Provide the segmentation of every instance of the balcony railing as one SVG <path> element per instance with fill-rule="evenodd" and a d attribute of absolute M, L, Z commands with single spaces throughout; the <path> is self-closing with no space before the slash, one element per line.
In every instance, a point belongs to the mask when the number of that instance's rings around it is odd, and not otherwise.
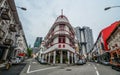
<path fill-rule="evenodd" d="M 16 26 L 16 24 L 10 24 L 9 29 L 10 31 L 15 32 L 17 31 Z"/>
<path fill-rule="evenodd" d="M 3 38 L 5 34 L 5 32 L 4 31 L 0 29 L 0 40 L 3 39 Z"/>
<path fill-rule="evenodd" d="M 74 53 L 75 53 L 75 49 L 74 49 L 69 45 L 67 44 L 56 44 L 52 46 L 47 49 L 42 53 L 45 54 L 54 50 L 59 50 L 57 49 L 62 50 L 68 50 Z M 59 46 L 59 45 L 62 45 L 60 49 Z M 65 47 L 62 46 L 64 45 Z"/>
<path fill-rule="evenodd" d="M 13 44 L 13 40 L 11 39 L 5 39 L 4 44 L 5 45 L 12 45 Z"/>

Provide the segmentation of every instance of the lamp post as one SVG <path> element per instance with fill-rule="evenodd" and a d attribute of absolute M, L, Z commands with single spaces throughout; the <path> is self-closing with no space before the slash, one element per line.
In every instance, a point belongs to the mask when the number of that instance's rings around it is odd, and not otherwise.
<path fill-rule="evenodd" d="M 104 9 L 105 11 L 110 9 L 113 8 L 120 7 L 120 6 L 110 6 L 112 7 L 107 7 Z"/>
<path fill-rule="evenodd" d="M 8 14 L 7 15 L 8 10 L 7 12 L 8 8 L 4 8 L 0 7 L 1 9 L 0 13 L 0 17 L 5 20 L 10 20 L 10 18 Z M 17 6 L 15 7 L 25 11 L 28 10 L 24 7 L 21 7 Z"/>
<path fill-rule="evenodd" d="M 16 6 L 16 7 L 21 9 L 22 10 L 26 11 L 27 9 L 24 7 Z"/>

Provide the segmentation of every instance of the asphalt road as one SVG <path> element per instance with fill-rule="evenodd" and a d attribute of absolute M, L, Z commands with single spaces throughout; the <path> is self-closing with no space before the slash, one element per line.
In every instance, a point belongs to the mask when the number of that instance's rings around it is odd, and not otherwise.
<path fill-rule="evenodd" d="M 22 71 L 26 64 L 27 63 L 23 63 L 16 65 L 12 65 L 12 66 L 9 70 L 1 69 L 0 71 L 0 75 L 19 75 L 21 71 Z"/>
<path fill-rule="evenodd" d="M 49 65 L 42 65 L 37 62 L 38 61 L 32 60 L 28 66 L 26 66 L 26 68 L 23 74 L 22 72 L 21 75 L 120 75 L 120 72 L 117 71 L 110 68 L 112 67 L 108 66 L 105 66 L 100 64 L 88 62 L 87 64 L 81 65 L 68 66 L 64 65 L 59 65 L 55 66 Z"/>
<path fill-rule="evenodd" d="M 21 64 L 17 65 L 13 65 L 10 70 L 6 71 L 8 70 L 4 70 L 0 71 L 0 75 L 120 75 L 120 72 L 117 71 L 110 68 L 112 67 L 108 66 L 105 66 L 97 63 L 87 62 L 86 64 L 82 65 L 67 66 L 66 64 L 52 65 L 41 65 L 40 63 L 33 59 L 30 59 L 26 61 L 26 63 Z M 28 63 L 27 65 L 25 64 Z"/>

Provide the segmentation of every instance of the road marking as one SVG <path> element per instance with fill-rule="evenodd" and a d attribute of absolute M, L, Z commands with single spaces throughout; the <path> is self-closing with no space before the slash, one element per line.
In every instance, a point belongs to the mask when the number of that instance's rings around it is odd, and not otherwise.
<path fill-rule="evenodd" d="M 100 72 L 96 71 L 96 74 L 99 75 L 99 73 Z"/>
<path fill-rule="evenodd" d="M 100 65 L 98 63 L 95 65 Z"/>
<path fill-rule="evenodd" d="M 33 62 L 31 63 L 36 64 L 38 62 Z"/>
<path fill-rule="evenodd" d="M 41 71 L 51 69 L 57 68 L 58 67 L 53 67 L 41 69 L 30 71 L 31 64 L 30 66 L 29 64 L 27 71 L 27 73 L 31 73 Z"/>
<path fill-rule="evenodd" d="M 95 67 L 96 73 L 98 75 L 100 75 L 98 71 L 96 66 L 93 64 L 94 69 Z"/>
<path fill-rule="evenodd" d="M 94 66 L 95 70 L 97 70 L 96 66 Z"/>
<path fill-rule="evenodd" d="M 32 65 L 29 65 L 27 71 L 28 74 L 31 66 Z"/>
<path fill-rule="evenodd" d="M 92 64 L 87 64 L 90 65 Z"/>

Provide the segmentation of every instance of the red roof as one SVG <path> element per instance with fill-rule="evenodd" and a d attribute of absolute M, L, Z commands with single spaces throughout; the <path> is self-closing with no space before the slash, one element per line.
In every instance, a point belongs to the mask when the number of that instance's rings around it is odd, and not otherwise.
<path fill-rule="evenodd" d="M 109 26 L 103 29 L 100 33 L 102 36 L 104 43 L 105 50 L 108 50 L 107 44 L 107 40 L 110 35 L 114 30 L 116 28 L 120 21 L 117 21 L 115 22 Z"/>

